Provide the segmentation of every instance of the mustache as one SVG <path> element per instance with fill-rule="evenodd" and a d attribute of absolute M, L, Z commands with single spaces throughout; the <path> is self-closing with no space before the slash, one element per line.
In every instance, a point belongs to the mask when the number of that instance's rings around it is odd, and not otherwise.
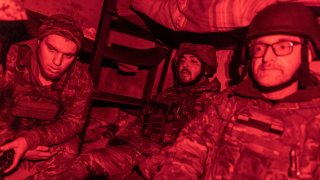
<path fill-rule="evenodd" d="M 187 73 L 191 74 L 191 72 L 187 69 L 183 69 L 180 71 L 178 72 L 181 73 L 187 72 Z"/>
<path fill-rule="evenodd" d="M 271 70 L 269 69 L 273 70 L 277 70 L 280 68 L 278 66 L 266 65 L 262 65 L 258 67 L 260 68 L 258 69 L 263 70 Z"/>

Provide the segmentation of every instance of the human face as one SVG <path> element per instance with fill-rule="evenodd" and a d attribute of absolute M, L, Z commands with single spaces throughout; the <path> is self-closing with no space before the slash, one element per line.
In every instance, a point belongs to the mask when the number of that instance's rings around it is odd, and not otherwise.
<path fill-rule="evenodd" d="M 280 54 L 276 55 L 271 45 L 267 47 L 263 56 L 261 57 L 253 57 L 251 67 L 254 79 L 262 86 L 268 87 L 275 86 L 279 85 L 286 82 L 290 80 L 300 66 L 301 62 L 301 38 L 296 36 L 286 35 L 269 35 L 267 36 L 263 36 L 254 40 L 251 44 L 258 44 L 260 43 L 265 44 L 269 44 L 269 45 L 280 42 L 295 42 L 294 45 L 290 43 L 291 47 L 285 46 L 288 48 L 292 48 L 292 52 L 288 54 L 284 55 Z M 255 48 L 258 52 L 260 49 Z M 285 48 L 280 46 L 279 48 Z M 251 52 L 252 54 L 252 47 Z"/>
<path fill-rule="evenodd" d="M 200 75 L 201 71 L 201 63 L 198 57 L 197 57 L 192 54 L 183 54 L 180 58 L 177 63 L 178 73 L 178 77 L 180 81 L 181 84 L 187 84 L 193 81 Z"/>
<path fill-rule="evenodd" d="M 41 74 L 43 78 L 50 81 L 55 80 L 61 78 L 65 71 L 72 65 L 76 58 L 77 50 L 77 45 L 71 40 L 59 35 L 54 34 L 50 34 L 42 39 L 39 43 L 38 50 L 38 54 L 39 62 L 41 70 Z"/>

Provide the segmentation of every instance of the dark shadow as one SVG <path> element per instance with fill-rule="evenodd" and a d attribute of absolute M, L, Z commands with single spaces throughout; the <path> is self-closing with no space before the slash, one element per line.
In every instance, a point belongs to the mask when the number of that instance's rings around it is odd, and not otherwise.
<path fill-rule="evenodd" d="M 5 68 L 6 61 L 6 57 L 7 53 L 8 52 L 11 45 L 15 43 L 29 39 L 29 36 L 28 31 L 24 23 L 24 21 L 0 21 L 0 59 L 1 65 Z"/>
<path fill-rule="evenodd" d="M 243 56 L 242 54 L 243 48 L 242 50 L 243 42 L 244 41 L 242 41 L 238 43 L 234 50 L 233 54 L 229 63 L 226 68 L 228 68 L 228 75 L 230 79 L 230 80 L 228 83 L 229 88 L 230 86 L 239 84 L 241 80 L 240 68 L 243 64 L 244 67 L 244 63 L 245 63 L 242 56 Z"/>

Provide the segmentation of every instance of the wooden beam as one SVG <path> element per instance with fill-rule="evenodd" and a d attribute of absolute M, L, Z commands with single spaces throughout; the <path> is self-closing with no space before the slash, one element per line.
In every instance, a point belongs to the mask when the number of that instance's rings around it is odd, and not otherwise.
<path fill-rule="evenodd" d="M 103 7 L 102 7 L 100 19 L 96 38 L 93 53 L 91 57 L 89 70 L 92 74 L 93 82 L 96 87 L 98 83 L 101 70 L 101 65 L 104 54 L 105 46 L 106 43 L 109 35 L 110 29 L 110 25 L 112 18 L 112 17 L 108 12 L 107 14 L 108 9 L 117 7 L 116 6 L 116 0 L 104 0 Z"/>

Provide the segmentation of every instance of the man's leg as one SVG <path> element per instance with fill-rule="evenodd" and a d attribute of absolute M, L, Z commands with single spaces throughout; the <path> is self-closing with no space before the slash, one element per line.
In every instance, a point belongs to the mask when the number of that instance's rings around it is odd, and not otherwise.
<path fill-rule="evenodd" d="M 133 167 L 141 156 L 141 155 L 137 153 L 131 145 L 124 145 L 120 146 L 116 146 L 99 149 L 86 152 L 77 157 L 70 170 L 62 174 L 60 178 L 75 179 L 83 179 L 87 177 L 108 177 L 111 179 L 119 178 L 120 179 L 124 177 L 132 171 Z"/>

